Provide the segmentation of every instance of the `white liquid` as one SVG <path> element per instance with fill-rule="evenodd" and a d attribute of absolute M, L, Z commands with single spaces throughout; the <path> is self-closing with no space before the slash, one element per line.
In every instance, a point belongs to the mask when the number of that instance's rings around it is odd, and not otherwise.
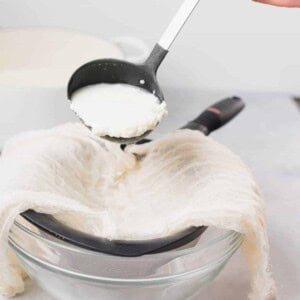
<path fill-rule="evenodd" d="M 91 127 L 93 133 L 99 136 L 106 136 L 127 138 L 140 136 L 156 127 L 166 113 L 166 105 L 164 101 L 162 104 L 156 96 L 140 88 L 124 84 L 98 84 L 82 88 L 73 95 L 71 107 L 74 112 L 83 120 L 85 124 Z"/>

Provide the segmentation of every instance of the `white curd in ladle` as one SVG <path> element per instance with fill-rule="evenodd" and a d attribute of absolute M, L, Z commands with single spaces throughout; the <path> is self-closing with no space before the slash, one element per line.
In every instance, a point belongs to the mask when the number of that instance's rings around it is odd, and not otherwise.
<path fill-rule="evenodd" d="M 90 127 L 93 133 L 99 136 L 109 136 L 119 138 L 128 138 L 140 136 L 156 127 L 166 113 L 166 103 L 159 100 L 156 96 L 141 88 L 125 84 L 96 84 L 78 90 L 72 97 L 71 109 L 80 117 L 85 124 Z"/>

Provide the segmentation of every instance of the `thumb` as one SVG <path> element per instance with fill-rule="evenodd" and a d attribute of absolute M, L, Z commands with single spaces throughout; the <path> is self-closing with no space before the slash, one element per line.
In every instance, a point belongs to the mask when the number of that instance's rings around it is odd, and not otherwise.
<path fill-rule="evenodd" d="M 287 7 L 300 7 L 300 0 L 253 0 L 253 1 L 276 6 Z"/>

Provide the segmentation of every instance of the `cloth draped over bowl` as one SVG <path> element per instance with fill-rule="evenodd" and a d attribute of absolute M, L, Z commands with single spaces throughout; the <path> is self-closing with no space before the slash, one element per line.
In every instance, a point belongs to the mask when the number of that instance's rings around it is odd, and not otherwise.
<path fill-rule="evenodd" d="M 11 297 L 24 291 L 24 274 L 9 249 L 8 242 L 9 230 L 16 216 L 27 209 L 33 209 L 39 212 L 53 214 L 57 218 L 73 227 L 96 235 L 113 239 L 143 239 L 162 237 L 192 226 L 213 226 L 237 231 L 245 235 L 242 250 L 247 259 L 252 278 L 252 290 L 249 295 L 250 300 L 266 300 L 275 299 L 276 289 L 269 268 L 269 248 L 266 227 L 264 202 L 257 185 L 250 171 L 237 156 L 224 146 L 198 132 L 187 130 L 179 130 L 151 143 L 129 146 L 123 151 L 116 145 L 94 137 L 82 124 L 67 124 L 52 129 L 25 133 L 11 139 L 4 147 L 0 161 L 0 293 Z"/>

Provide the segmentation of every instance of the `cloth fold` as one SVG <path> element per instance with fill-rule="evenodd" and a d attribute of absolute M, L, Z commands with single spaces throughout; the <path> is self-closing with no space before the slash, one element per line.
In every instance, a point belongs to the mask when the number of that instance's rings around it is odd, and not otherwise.
<path fill-rule="evenodd" d="M 68 124 L 51 129 L 27 133 L 14 138 L 5 145 L 0 162 L 0 293 L 11 296 L 24 291 L 23 281 L 24 273 L 8 252 L 8 234 L 15 217 L 21 212 L 30 208 L 40 212 L 53 214 L 58 219 L 76 228 L 93 234 L 112 239 L 141 239 L 162 237 L 192 226 L 207 225 L 233 230 L 245 234 L 245 240 L 242 249 L 247 259 L 252 277 L 252 291 L 249 298 L 253 300 L 266 300 L 275 299 L 276 288 L 268 268 L 269 260 L 269 250 L 263 201 L 258 187 L 249 170 L 238 157 L 227 148 L 199 132 L 188 130 L 179 130 L 149 144 L 128 146 L 123 152 L 117 145 L 95 138 L 82 124 Z"/>

